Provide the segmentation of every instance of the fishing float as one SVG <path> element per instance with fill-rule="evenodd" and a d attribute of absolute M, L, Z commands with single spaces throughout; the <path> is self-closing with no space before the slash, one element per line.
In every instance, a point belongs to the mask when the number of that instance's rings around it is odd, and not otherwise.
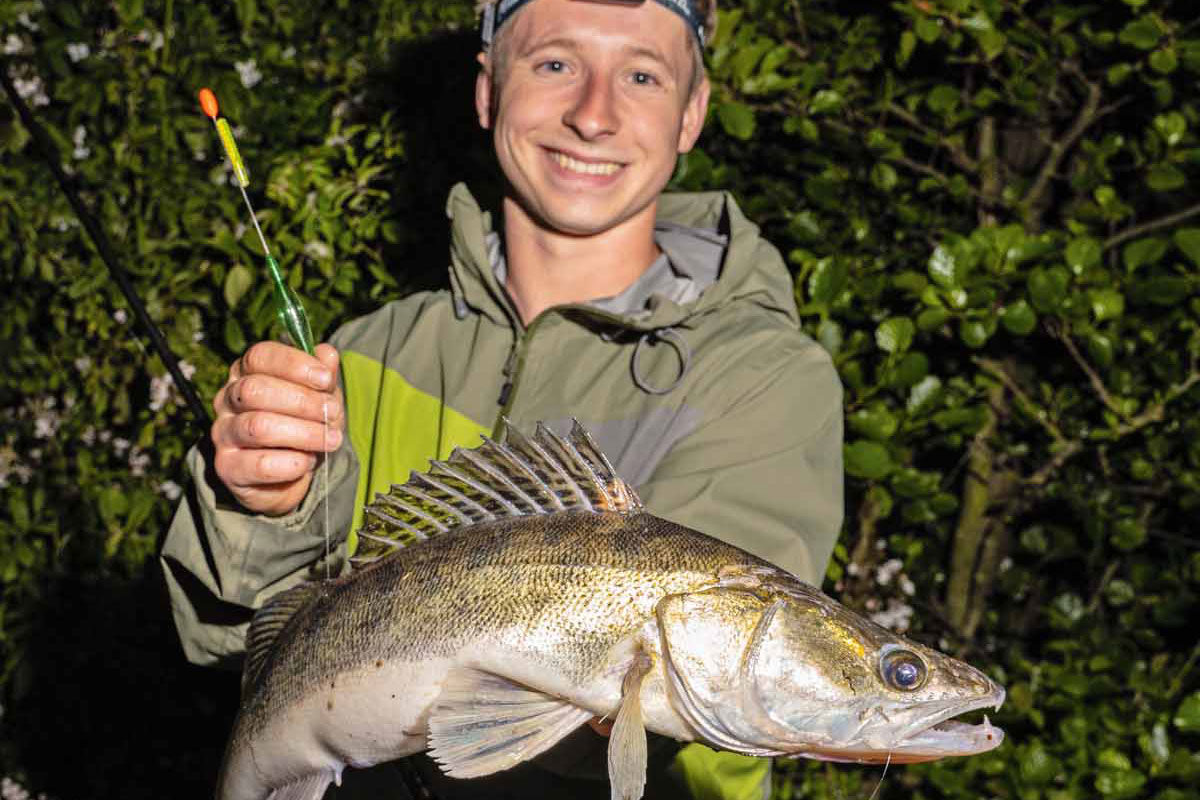
<path fill-rule="evenodd" d="M 285 283 L 278 262 L 271 253 L 246 189 L 249 184 L 249 174 L 236 143 L 228 120 L 220 114 L 220 108 L 214 92 L 208 88 L 202 88 L 198 94 L 202 110 L 214 123 L 220 141 L 233 172 L 234 177 L 262 246 L 268 271 L 272 284 L 277 317 L 295 345 L 310 355 L 314 355 L 314 339 L 304 307 L 291 289 Z"/>

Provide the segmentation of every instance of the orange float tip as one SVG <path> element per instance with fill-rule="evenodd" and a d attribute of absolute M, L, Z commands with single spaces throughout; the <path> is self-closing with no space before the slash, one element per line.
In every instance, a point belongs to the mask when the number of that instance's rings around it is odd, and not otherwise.
<path fill-rule="evenodd" d="M 219 108 L 216 96 L 210 88 L 203 88 L 199 91 L 198 95 L 202 109 L 207 116 L 215 120 L 219 113 Z"/>

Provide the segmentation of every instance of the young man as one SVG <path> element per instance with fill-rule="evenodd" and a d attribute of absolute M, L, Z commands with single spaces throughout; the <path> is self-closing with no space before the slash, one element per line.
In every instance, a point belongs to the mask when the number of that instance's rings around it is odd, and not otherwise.
<path fill-rule="evenodd" d="M 485 9 L 485 45 L 474 97 L 480 124 L 490 130 L 507 187 L 498 219 L 481 211 L 464 186 L 454 187 L 448 202 L 452 238 L 449 291 L 415 295 L 346 325 L 313 357 L 275 342 L 258 343 L 231 367 L 228 381 L 216 397 L 211 443 L 188 456 L 196 490 L 176 515 L 162 557 L 187 657 L 199 663 L 237 661 L 250 612 L 274 594 L 313 574 L 326 549 L 325 516 L 340 550 L 370 497 L 460 445 L 473 446 L 505 417 L 523 431 L 542 420 L 561 431 L 577 417 L 654 513 L 727 540 L 819 584 L 841 522 L 841 388 L 827 354 L 799 331 L 790 278 L 779 256 L 725 194 L 662 195 L 679 155 L 693 147 L 706 115 L 709 88 L 699 53 L 715 10 L 703 0 L 504 0 Z M 488 782 L 443 779 L 427 761 L 420 769 L 438 797 L 606 796 L 603 739 L 587 726 L 541 758 Z M 673 744 L 659 740 L 646 796 L 758 797 L 769 787 L 767 763 L 692 747 L 682 750 L 671 773 L 687 790 L 669 786 Z M 329 486 L 315 469 L 321 453 L 329 453 Z"/>

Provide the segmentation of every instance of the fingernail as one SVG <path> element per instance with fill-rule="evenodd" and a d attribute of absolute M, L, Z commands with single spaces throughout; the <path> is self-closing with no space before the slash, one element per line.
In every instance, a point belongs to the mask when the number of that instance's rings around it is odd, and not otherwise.
<path fill-rule="evenodd" d="M 328 448 L 331 450 L 337 449 L 341 444 L 343 436 L 341 431 L 337 429 L 332 429 L 328 431 L 327 438 Z"/>
<path fill-rule="evenodd" d="M 333 376 L 332 372 L 326 368 L 321 367 L 314 370 L 313 375 L 315 381 L 319 388 L 327 388 L 332 384 Z"/>

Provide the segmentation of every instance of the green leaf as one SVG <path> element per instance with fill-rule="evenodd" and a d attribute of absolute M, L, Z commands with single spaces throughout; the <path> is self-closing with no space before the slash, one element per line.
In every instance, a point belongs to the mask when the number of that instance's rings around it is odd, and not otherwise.
<path fill-rule="evenodd" d="M 1200 228 L 1184 228 L 1175 231 L 1173 238 L 1175 244 L 1188 258 L 1195 266 L 1200 267 Z"/>
<path fill-rule="evenodd" d="M 1139 795 L 1147 779 L 1143 773 L 1135 770 L 1122 771 L 1106 769 L 1102 769 L 1098 774 L 1095 780 L 1095 787 L 1102 795 L 1113 800 L 1122 800 Z"/>
<path fill-rule="evenodd" d="M 722 127 L 729 135 L 742 140 L 747 140 L 753 137 L 756 125 L 755 114 L 751 108 L 739 102 L 728 102 L 720 104 L 717 108 L 717 116 Z"/>
<path fill-rule="evenodd" d="M 1143 15 L 1124 26 L 1118 37 L 1120 42 L 1142 50 L 1150 50 L 1157 46 L 1163 32 L 1158 20 L 1152 15 Z"/>
<path fill-rule="evenodd" d="M 898 175 L 895 169 L 889 164 L 882 162 L 878 162 L 872 168 L 870 175 L 871 181 L 874 186 L 885 192 L 891 191 L 896 185 L 898 181 Z"/>
<path fill-rule="evenodd" d="M 1090 302 L 1092 310 L 1097 322 L 1118 318 L 1124 313 L 1125 301 L 1123 294 L 1113 289 L 1101 289 L 1090 291 Z"/>
<path fill-rule="evenodd" d="M 960 330 L 960 338 L 968 347 L 975 348 L 981 348 L 987 342 L 992 333 L 984 322 L 976 320 L 964 320 L 961 325 Z"/>
<path fill-rule="evenodd" d="M 1150 237 L 1132 241 L 1124 247 L 1122 251 L 1123 262 L 1128 271 L 1132 272 L 1145 265 L 1156 263 L 1166 254 L 1168 247 L 1167 240 L 1155 237 Z"/>
<path fill-rule="evenodd" d="M 1080 275 L 1087 270 L 1100 264 L 1102 253 L 1102 245 L 1100 241 L 1090 236 L 1084 236 L 1073 239 L 1067 246 L 1064 253 L 1067 264 L 1076 275 Z"/>
<path fill-rule="evenodd" d="M 929 331 L 941 327 L 951 316 L 950 312 L 940 308 L 929 308 L 922 311 L 918 316 L 916 322 L 918 328 L 923 331 Z"/>
<path fill-rule="evenodd" d="M 1160 74 L 1168 74 L 1174 71 L 1178 64 L 1178 60 L 1175 50 L 1170 47 L 1157 50 L 1150 54 L 1148 61 L 1152 69 Z"/>
<path fill-rule="evenodd" d="M 938 114 L 945 115 L 953 112 L 959 103 L 960 97 L 960 91 L 956 87 L 945 84 L 941 84 L 932 89 L 925 100 L 931 111 Z"/>
<path fill-rule="evenodd" d="M 810 101 L 808 109 L 810 114 L 815 115 L 819 115 L 834 112 L 838 110 L 842 107 L 842 98 L 840 94 L 833 90 L 819 90 Z"/>
<path fill-rule="evenodd" d="M 1187 179 L 1184 173 L 1172 164 L 1166 163 L 1162 163 L 1152 166 L 1147 175 L 1147 185 L 1154 191 L 1171 191 L 1182 188 L 1187 184 Z"/>
<path fill-rule="evenodd" d="M 821 260 L 813 271 L 809 278 L 808 285 L 809 296 L 814 303 L 826 306 L 832 304 L 845 289 L 848 279 L 848 269 L 842 260 L 832 257 Z"/>
<path fill-rule="evenodd" d="M 901 35 L 898 49 L 896 57 L 896 65 L 903 68 L 909 61 L 917 43 L 916 35 L 910 30 L 905 30 Z"/>
<path fill-rule="evenodd" d="M 895 317 L 887 319 L 877 327 L 875 334 L 876 343 L 883 351 L 893 355 L 903 353 L 911 346 L 915 333 L 915 326 L 911 319 L 904 317 Z"/>
<path fill-rule="evenodd" d="M 1196 691 L 1184 699 L 1176 711 L 1172 722 L 1176 728 L 1186 733 L 1200 733 L 1200 691 Z"/>
<path fill-rule="evenodd" d="M 885 446 L 877 442 L 866 440 L 858 440 L 844 447 L 844 464 L 846 472 L 852 476 L 868 480 L 878 480 L 886 476 L 897 467 Z"/>
<path fill-rule="evenodd" d="M 867 438 L 882 441 L 890 439 L 898 429 L 899 423 L 897 417 L 884 406 L 877 404 L 870 407 L 856 410 L 847 416 L 847 423 L 853 431 Z"/>
<path fill-rule="evenodd" d="M 1125 552 L 1129 552 L 1142 546 L 1146 542 L 1147 534 L 1145 526 L 1135 520 L 1126 518 L 1117 521 L 1114 525 L 1110 540 L 1117 549 Z"/>
<path fill-rule="evenodd" d="M 1188 126 L 1186 117 L 1181 112 L 1173 111 L 1168 113 L 1156 115 L 1153 121 L 1153 126 L 1156 132 L 1162 137 L 1169 147 L 1175 146 L 1182 141 Z"/>
<path fill-rule="evenodd" d="M 1037 320 L 1036 314 L 1025 300 L 1021 299 L 1001 309 L 1001 321 L 1005 328 L 1011 333 L 1022 336 L 1027 335 L 1036 328 Z"/>
<path fill-rule="evenodd" d="M 929 375 L 913 386 L 906 404 L 906 409 L 910 415 L 915 416 L 928 410 L 934 406 L 940 394 L 942 382 L 937 376 Z"/>
<path fill-rule="evenodd" d="M 962 273 L 959 258 L 947 245 L 941 244 L 936 247 L 928 262 L 928 272 L 932 280 L 941 287 L 948 289 L 957 288 L 961 285 Z"/>
<path fill-rule="evenodd" d="M 254 281 L 254 272 L 242 264 L 237 264 L 227 274 L 224 286 L 224 297 L 230 309 L 235 308 L 241 299 L 252 286 Z"/>

